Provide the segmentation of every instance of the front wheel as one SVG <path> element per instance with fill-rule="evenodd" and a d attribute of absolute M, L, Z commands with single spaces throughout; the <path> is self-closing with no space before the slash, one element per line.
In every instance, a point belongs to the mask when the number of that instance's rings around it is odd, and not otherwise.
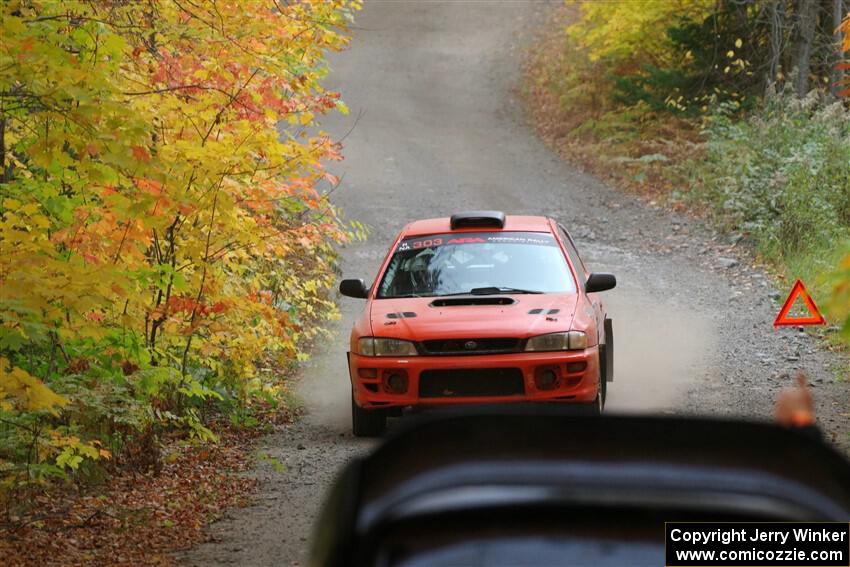
<path fill-rule="evenodd" d="M 594 400 L 586 405 L 591 415 L 601 415 L 603 411 L 607 395 L 607 386 L 606 357 L 602 354 L 600 352 L 598 372 L 598 385 L 597 394 Z"/>
<path fill-rule="evenodd" d="M 354 397 L 352 392 L 351 402 L 352 412 L 352 430 L 354 435 L 358 437 L 375 437 L 383 433 L 386 427 L 386 413 L 382 410 L 370 410 L 362 408 L 355 402 Z"/>
<path fill-rule="evenodd" d="M 587 405 L 591 415 L 601 415 L 603 412 L 605 402 L 604 385 L 604 379 L 600 384 L 600 388 L 595 399 Z"/>

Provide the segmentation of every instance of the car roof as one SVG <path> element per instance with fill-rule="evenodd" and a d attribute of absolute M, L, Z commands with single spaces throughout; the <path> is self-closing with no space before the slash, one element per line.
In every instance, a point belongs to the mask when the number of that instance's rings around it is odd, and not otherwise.
<path fill-rule="evenodd" d="M 446 217 L 418 220 L 407 225 L 402 232 L 403 237 L 416 236 L 444 233 L 513 231 L 528 232 L 552 232 L 548 217 L 539 216 L 507 215 L 505 219 L 504 228 L 488 227 L 471 227 L 452 230 L 450 224 L 450 218 Z"/>

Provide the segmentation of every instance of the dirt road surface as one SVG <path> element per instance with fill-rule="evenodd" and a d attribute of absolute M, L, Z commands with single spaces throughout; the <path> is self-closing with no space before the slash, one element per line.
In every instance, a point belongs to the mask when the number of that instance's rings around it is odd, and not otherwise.
<path fill-rule="evenodd" d="M 357 19 L 351 50 L 333 57 L 329 88 L 342 91 L 352 114 L 328 119 L 323 127 L 339 138 L 345 134 L 345 161 L 332 169 L 345 179 L 333 197 L 350 218 L 364 222 L 372 229 L 368 240 L 343 249 L 345 276 L 371 280 L 392 238 L 406 221 L 478 208 L 554 216 L 571 230 L 591 270 L 615 272 L 619 287 L 606 295 L 616 334 L 616 380 L 609 388 L 609 411 L 645 411 L 769 417 L 777 390 L 792 381 L 788 375 L 800 367 L 811 372 L 822 425 L 837 443 L 847 445 L 846 382 L 836 380 L 836 359 L 817 351 L 815 341 L 795 329 L 773 330 L 771 323 L 787 290 L 774 290 L 764 274 L 749 267 L 742 251 L 689 218 L 668 213 L 615 190 L 565 164 L 539 141 L 525 122 L 516 92 L 522 48 L 547 6 L 541 3 L 500 1 L 407 2 L 369 0 Z M 211 529 L 213 541 L 181 557 L 189 565 L 304 565 L 312 522 L 335 472 L 352 456 L 373 446 L 350 435 L 349 388 L 345 359 L 350 325 L 364 303 L 343 297 L 336 336 L 319 345 L 312 360 L 305 368 L 298 389 L 308 411 L 304 419 L 265 438 L 260 449 L 286 466 L 280 473 L 269 460 L 260 460 L 255 473 L 262 481 L 255 505 L 232 511 Z"/>

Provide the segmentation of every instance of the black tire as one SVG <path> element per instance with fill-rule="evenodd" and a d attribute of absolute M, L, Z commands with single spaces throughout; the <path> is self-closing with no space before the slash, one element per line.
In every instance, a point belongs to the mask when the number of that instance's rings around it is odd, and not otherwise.
<path fill-rule="evenodd" d="M 600 346 L 598 366 L 598 388 L 597 395 L 593 401 L 585 404 L 590 415 L 602 415 L 607 395 L 607 358 L 604 347 Z"/>
<path fill-rule="evenodd" d="M 605 360 L 600 360 L 600 364 L 605 368 L 600 368 L 599 385 L 599 390 L 597 395 L 599 408 L 598 413 L 601 414 L 604 409 L 605 404 L 607 400 L 607 378 L 608 374 L 607 363 L 607 359 Z"/>
<path fill-rule="evenodd" d="M 614 378 L 614 344 L 613 323 L 611 319 L 607 318 L 604 321 L 605 343 L 605 356 L 606 382 L 613 382 Z"/>
<path fill-rule="evenodd" d="M 351 402 L 352 412 L 352 428 L 353 434 L 357 437 L 375 437 L 381 435 L 384 431 L 386 427 L 386 413 L 382 410 L 369 410 L 359 407 L 356 403 L 352 394 Z"/>
<path fill-rule="evenodd" d="M 603 409 L 600 403 L 600 397 L 598 393 L 597 396 L 592 402 L 586 402 L 582 403 L 583 409 L 580 415 L 598 416 L 602 415 Z"/>

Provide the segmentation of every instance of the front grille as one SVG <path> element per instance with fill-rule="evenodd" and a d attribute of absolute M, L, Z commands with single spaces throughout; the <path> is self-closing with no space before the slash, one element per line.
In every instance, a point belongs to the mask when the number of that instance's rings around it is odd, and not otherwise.
<path fill-rule="evenodd" d="M 464 369 L 442 370 L 427 370 L 420 373 L 419 386 L 419 394 L 420 398 L 473 397 L 477 396 L 486 397 L 523 395 L 525 391 L 523 375 L 519 368 L 496 368 L 494 369 Z"/>
<path fill-rule="evenodd" d="M 482 339 L 458 339 L 428 340 L 421 343 L 422 353 L 428 355 L 468 355 L 510 353 L 521 351 L 521 340 L 514 338 L 484 338 Z"/>

